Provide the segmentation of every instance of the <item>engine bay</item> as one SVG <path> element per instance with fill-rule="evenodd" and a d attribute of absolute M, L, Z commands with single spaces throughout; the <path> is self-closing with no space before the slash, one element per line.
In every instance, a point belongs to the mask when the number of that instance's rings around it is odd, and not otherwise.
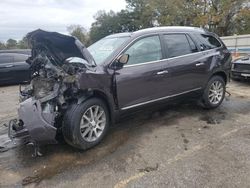
<path fill-rule="evenodd" d="M 30 67 L 30 83 L 24 86 L 20 86 L 20 105 L 18 109 L 18 118 L 14 119 L 9 122 L 9 137 L 12 139 L 22 140 L 23 144 L 32 144 L 35 146 L 46 144 L 57 143 L 60 136 L 62 125 L 63 127 L 64 116 L 71 105 L 77 103 L 87 96 L 81 95 L 89 88 L 81 87 L 80 81 L 87 71 L 92 72 L 96 66 L 94 59 L 83 44 L 73 37 L 54 32 L 48 32 L 40 30 L 36 30 L 27 35 L 28 42 L 31 48 L 31 55 L 26 61 Z"/>
<path fill-rule="evenodd" d="M 64 110 L 65 110 L 70 102 L 77 99 L 78 89 L 79 89 L 78 84 L 79 77 L 82 72 L 86 71 L 86 65 L 80 62 L 75 61 L 75 62 L 69 61 L 73 59 L 71 58 L 67 59 L 63 65 L 64 66 L 56 66 L 57 62 L 50 54 L 45 48 L 33 49 L 33 53 L 35 56 L 30 57 L 26 62 L 30 64 L 31 72 L 31 81 L 29 85 L 22 89 L 20 89 L 20 103 L 30 98 L 41 101 L 42 110 L 43 112 L 56 113 L 57 118 L 63 115 Z M 58 127 L 57 125 L 54 126 Z"/>

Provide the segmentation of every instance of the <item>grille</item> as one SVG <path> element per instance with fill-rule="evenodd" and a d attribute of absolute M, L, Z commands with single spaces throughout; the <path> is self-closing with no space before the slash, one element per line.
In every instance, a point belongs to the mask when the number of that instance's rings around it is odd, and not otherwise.
<path fill-rule="evenodd" d="M 250 72 L 250 64 L 236 64 L 238 63 L 234 64 L 234 69 L 239 70 L 249 70 Z"/>

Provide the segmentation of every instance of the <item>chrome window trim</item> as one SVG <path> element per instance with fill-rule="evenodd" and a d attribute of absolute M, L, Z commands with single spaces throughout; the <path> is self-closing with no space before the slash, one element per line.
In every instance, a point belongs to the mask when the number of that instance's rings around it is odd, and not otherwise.
<path fill-rule="evenodd" d="M 163 32 L 156 32 L 142 35 L 137 37 L 128 43 L 115 57 L 109 65 L 109 67 L 112 66 L 112 65 L 119 56 L 131 45 L 137 40 L 140 40 L 138 39 L 143 38 L 151 36 L 158 35 L 160 37 L 161 33 L 162 35 L 171 34 L 185 34 L 190 36 L 188 32 L 167 32 L 161 31 Z M 167 58 L 155 61 L 148 61 L 150 62 L 141 63 L 130 65 L 124 65 L 123 68 L 127 68 L 137 66 L 145 65 L 155 63 L 159 63 L 168 60 L 172 60 L 178 58 L 185 57 L 191 55 L 198 54 L 206 52 L 209 52 L 213 50 L 216 50 L 222 47 L 222 46 L 208 50 L 200 51 L 194 53 L 186 54 L 184 55 L 171 58 Z M 218 41 L 220 42 L 219 39 Z M 191 38 L 192 40 L 192 37 Z"/>
<path fill-rule="evenodd" d="M 160 33 L 151 33 L 149 34 L 143 35 L 136 38 L 127 45 L 126 46 L 119 54 L 118 57 L 125 51 L 129 49 L 133 44 L 135 44 L 134 42 L 138 41 L 145 38 L 150 37 L 157 36 L 159 40 L 161 49 L 161 55 L 163 58 L 163 50 L 161 44 Z M 164 59 L 159 59 L 161 60 L 152 61 L 141 63 L 134 64 L 130 65 L 126 65 L 122 66 L 125 67 L 123 68 L 135 65 L 145 64 L 158 62 L 159 61 L 166 60 Z"/>
<path fill-rule="evenodd" d="M 152 36 L 157 35 L 159 38 L 160 41 L 160 33 L 154 32 L 156 33 L 151 33 L 142 35 L 135 38 L 126 45 L 114 58 L 109 65 L 110 68 L 114 62 L 115 64 L 116 59 L 126 50 L 127 50 L 127 48 L 135 42 L 135 41 L 140 39 L 141 38 L 149 37 Z M 123 67 L 125 67 L 124 65 Z"/>
<path fill-rule="evenodd" d="M 163 97 L 156 99 L 155 99 L 148 101 L 144 102 L 129 106 L 121 108 L 121 110 L 126 110 L 140 106 L 154 102 L 160 101 L 166 99 L 178 96 L 189 93 L 195 91 L 197 91 L 203 88 L 200 87 L 198 88 L 197 88 L 183 92 L 176 94 Z"/>
<path fill-rule="evenodd" d="M 209 52 L 217 49 L 211 49 L 209 50 L 196 52 L 194 53 L 187 54 L 180 56 L 170 58 L 166 58 L 161 60 L 153 61 L 142 63 L 135 64 L 131 65 L 124 65 L 123 68 L 127 68 L 137 66 L 149 64 L 156 63 L 160 63 L 164 61 L 176 59 L 184 57 L 187 57 L 191 55 L 196 55 L 202 53 Z"/>
<path fill-rule="evenodd" d="M 211 34 L 203 34 L 208 36 L 210 36 L 216 39 L 220 43 L 220 46 L 212 49 L 217 49 L 217 48 L 220 48 L 223 47 L 223 45 L 222 42 L 220 41 L 221 40 L 220 37 L 218 37 L 218 36 L 216 37 L 217 36 L 211 35 Z M 207 50 L 204 50 L 204 51 L 207 51 Z M 202 43 L 201 41 L 200 42 Z M 217 37 L 218 37 L 218 38 Z M 199 40 L 199 39 L 198 40 Z"/>

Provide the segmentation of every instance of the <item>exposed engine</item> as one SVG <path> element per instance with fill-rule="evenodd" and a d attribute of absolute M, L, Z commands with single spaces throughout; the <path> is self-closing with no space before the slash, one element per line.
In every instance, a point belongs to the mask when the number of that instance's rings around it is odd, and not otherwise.
<path fill-rule="evenodd" d="M 31 143 L 35 145 L 39 145 L 52 143 L 56 143 L 58 134 L 61 130 L 63 118 L 70 104 L 81 101 L 83 99 L 83 95 L 82 85 L 80 90 L 80 82 L 84 72 L 94 70 L 96 65 L 94 59 L 83 44 L 73 37 L 54 32 L 48 32 L 40 30 L 35 30 L 27 35 L 28 42 L 32 49 L 31 57 L 26 62 L 30 65 L 31 75 L 31 79 L 30 84 L 24 87 L 20 87 L 20 105 L 18 109 L 18 119 L 11 120 L 9 124 L 9 137 L 12 139 L 20 139 L 24 143 Z"/>
<path fill-rule="evenodd" d="M 53 92 L 53 89 L 56 82 L 53 78 L 40 77 L 36 77 L 32 80 L 31 84 L 34 91 L 34 96 L 36 99 L 40 99 L 52 93 L 50 92 Z"/>
<path fill-rule="evenodd" d="M 36 54 L 31 57 L 26 61 L 31 65 L 31 72 L 32 76 L 30 84 L 23 89 L 20 89 L 20 103 L 30 98 L 34 98 L 34 100 L 39 100 L 41 104 L 42 113 L 47 113 L 54 114 L 55 117 L 54 126 L 57 127 L 61 125 L 57 125 L 57 121 L 60 121 L 60 119 L 68 105 L 73 100 L 77 100 L 77 96 L 79 91 L 78 82 L 79 73 L 86 71 L 86 65 L 81 63 L 73 62 L 66 62 L 61 66 L 56 66 L 56 63 L 52 56 L 49 55 L 49 52 L 42 48 L 37 49 L 32 51 Z"/>

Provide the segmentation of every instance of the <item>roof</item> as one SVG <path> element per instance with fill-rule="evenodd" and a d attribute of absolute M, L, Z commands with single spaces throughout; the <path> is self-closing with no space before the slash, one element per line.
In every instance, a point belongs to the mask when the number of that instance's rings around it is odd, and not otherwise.
<path fill-rule="evenodd" d="M 139 30 L 134 32 L 133 34 L 152 33 L 159 32 L 196 32 L 203 33 L 207 31 L 202 28 L 194 27 L 178 26 L 166 26 L 164 27 L 156 27 L 150 28 Z"/>
<path fill-rule="evenodd" d="M 203 33 L 208 32 L 205 29 L 196 27 L 177 26 L 176 26 L 166 26 L 162 27 L 156 27 L 148 28 L 132 32 L 128 32 L 112 34 L 106 37 L 106 38 L 121 37 L 128 37 L 132 35 L 137 35 L 146 34 L 162 32 L 192 32 Z"/>
<path fill-rule="evenodd" d="M 122 33 L 117 33 L 106 36 L 105 38 L 114 38 L 123 37 L 127 37 L 131 36 L 132 33 L 130 32 L 126 32 Z"/>

